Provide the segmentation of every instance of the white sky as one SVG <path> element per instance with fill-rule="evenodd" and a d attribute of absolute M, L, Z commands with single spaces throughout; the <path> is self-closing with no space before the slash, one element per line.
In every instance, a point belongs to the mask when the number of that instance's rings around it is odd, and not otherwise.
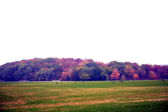
<path fill-rule="evenodd" d="M 90 58 L 97 61 L 107 62 L 116 60 L 124 62 L 125 61 L 136 62 L 140 64 L 144 63 L 151 64 L 168 64 L 168 0 L 1 0 L 0 3 L 0 65 L 9 62 L 37 57 L 41 58 L 52 57 L 56 57 L 60 58 L 64 57 L 83 58 L 81 59 Z"/>

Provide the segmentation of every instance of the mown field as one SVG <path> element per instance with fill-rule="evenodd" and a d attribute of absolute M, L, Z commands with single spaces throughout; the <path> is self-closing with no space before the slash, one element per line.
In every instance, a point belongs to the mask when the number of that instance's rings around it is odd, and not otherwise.
<path fill-rule="evenodd" d="M 79 82 L 72 82 L 74 81 L 66 82 L 0 82 L 0 111 L 3 112 L 166 112 L 168 109 L 168 81 L 152 80 L 146 81 L 126 81 L 122 82 L 118 81 L 101 81 Z"/>

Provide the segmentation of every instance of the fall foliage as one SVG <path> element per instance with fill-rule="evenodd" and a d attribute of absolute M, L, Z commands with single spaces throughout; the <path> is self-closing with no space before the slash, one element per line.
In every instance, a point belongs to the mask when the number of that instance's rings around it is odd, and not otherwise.
<path fill-rule="evenodd" d="M 111 80 L 115 80 L 119 79 L 120 73 L 119 74 L 118 69 L 114 68 L 116 69 L 113 69 L 112 74 L 111 73 L 110 77 Z"/>
<path fill-rule="evenodd" d="M 24 60 L 8 63 L 5 64 L 0 66 L 0 80 L 3 81 L 18 81 L 22 80 L 35 81 L 49 81 L 53 80 L 74 81 L 80 81 L 85 80 L 89 81 L 106 80 L 151 80 L 164 79 L 168 79 L 168 66 L 166 65 L 151 65 L 147 64 L 139 65 L 137 63 L 123 62 L 112 61 L 106 64 L 107 63 L 98 62 L 94 61 L 91 59 L 87 59 L 83 60 L 78 58 L 79 59 L 67 58 L 48 58 L 44 59 L 38 58 L 33 58 L 35 59 Z"/>
<path fill-rule="evenodd" d="M 139 79 L 139 75 L 138 74 L 134 74 L 133 77 L 134 80 L 138 80 Z"/>

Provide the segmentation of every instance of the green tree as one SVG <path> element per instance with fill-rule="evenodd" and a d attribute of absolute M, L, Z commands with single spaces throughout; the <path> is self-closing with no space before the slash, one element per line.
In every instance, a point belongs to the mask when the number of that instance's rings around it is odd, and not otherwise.
<path fill-rule="evenodd" d="M 79 76 L 81 80 L 86 81 L 90 79 L 90 77 L 91 79 L 90 74 L 82 74 Z"/>

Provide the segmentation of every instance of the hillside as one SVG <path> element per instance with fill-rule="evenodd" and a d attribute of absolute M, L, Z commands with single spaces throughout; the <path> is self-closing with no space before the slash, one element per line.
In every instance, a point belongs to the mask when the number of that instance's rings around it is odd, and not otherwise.
<path fill-rule="evenodd" d="M 137 63 L 123 62 L 112 61 L 106 64 L 101 62 L 96 62 L 90 59 L 86 59 L 84 60 L 80 59 L 66 58 L 51 58 L 43 59 L 39 58 L 35 58 L 33 59 L 25 60 L 8 63 L 5 64 L 0 66 L 0 80 L 3 81 L 18 81 L 22 80 L 35 81 L 49 81 L 53 80 L 72 81 L 83 81 L 88 80 L 86 81 L 115 80 L 151 80 L 164 79 L 168 79 L 168 65 L 147 65 L 149 64 L 138 65 Z"/>

